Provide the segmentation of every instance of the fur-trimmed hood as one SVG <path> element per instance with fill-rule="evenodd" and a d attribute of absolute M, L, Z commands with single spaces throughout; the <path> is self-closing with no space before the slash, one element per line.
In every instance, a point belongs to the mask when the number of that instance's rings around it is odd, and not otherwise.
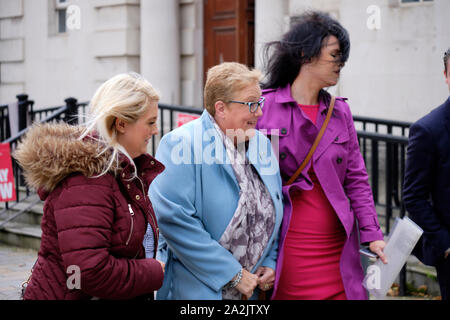
<path fill-rule="evenodd" d="M 38 190 L 40 189 L 47 192 L 51 192 L 63 179 L 72 173 L 77 172 L 89 177 L 101 173 L 107 164 L 111 153 L 105 152 L 99 156 L 102 147 L 96 140 L 88 138 L 82 140 L 78 140 L 85 127 L 69 125 L 65 123 L 39 123 L 33 125 L 28 131 L 15 150 L 13 156 L 24 170 L 24 176 L 28 185 Z M 118 168 L 112 167 L 113 171 Z"/>

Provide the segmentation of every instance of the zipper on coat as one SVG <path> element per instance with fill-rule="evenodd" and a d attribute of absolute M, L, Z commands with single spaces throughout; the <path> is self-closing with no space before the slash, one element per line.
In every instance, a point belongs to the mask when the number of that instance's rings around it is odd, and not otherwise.
<path fill-rule="evenodd" d="M 159 229 L 156 221 L 151 212 L 150 211 L 149 215 L 153 223 L 154 224 L 150 223 L 152 230 L 154 234 L 154 240 L 156 250 L 155 251 L 154 258 L 156 258 L 156 254 L 158 246 L 159 236 Z M 147 193 L 146 194 L 145 189 L 143 181 L 137 175 L 137 179 L 139 180 L 141 184 L 144 197 L 145 200 L 147 196 L 150 203 L 150 200 Z M 130 209 L 131 211 L 131 207 L 129 204 Z"/>
<path fill-rule="evenodd" d="M 137 178 L 140 182 L 141 184 L 144 197 L 144 199 L 148 196 L 145 191 L 145 189 L 144 184 L 141 179 L 137 176 Z"/>
<path fill-rule="evenodd" d="M 151 212 L 150 211 L 149 215 L 153 223 L 153 226 L 150 222 L 150 224 L 154 233 L 155 247 L 158 248 L 159 234 L 159 229 L 156 221 Z M 144 199 L 149 196 L 148 195 L 145 191 L 144 184 L 142 181 L 139 177 L 137 177 L 141 184 L 143 192 L 144 198 Z M 155 256 L 156 258 L 156 254 L 157 250 L 155 250 Z M 150 199 L 148 199 L 150 203 Z"/>
<path fill-rule="evenodd" d="M 128 245 L 132 235 L 134 227 L 134 212 L 131 206 L 131 204 L 128 204 L 129 212 L 130 212 L 131 224 L 130 232 L 128 238 L 126 242 L 126 245 Z"/>

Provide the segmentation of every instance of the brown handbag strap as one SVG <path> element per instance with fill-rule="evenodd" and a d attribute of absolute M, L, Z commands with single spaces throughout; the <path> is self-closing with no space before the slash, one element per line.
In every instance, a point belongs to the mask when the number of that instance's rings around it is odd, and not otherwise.
<path fill-rule="evenodd" d="M 297 170 L 291 177 L 285 185 L 289 185 L 293 183 L 306 166 L 310 160 L 318 145 L 323 135 L 331 117 L 332 112 L 333 112 L 335 101 L 336 100 L 335 96 L 331 96 L 331 101 L 330 106 L 328 109 L 327 115 L 325 120 L 313 144 L 306 157 L 303 161 L 300 166 Z"/>

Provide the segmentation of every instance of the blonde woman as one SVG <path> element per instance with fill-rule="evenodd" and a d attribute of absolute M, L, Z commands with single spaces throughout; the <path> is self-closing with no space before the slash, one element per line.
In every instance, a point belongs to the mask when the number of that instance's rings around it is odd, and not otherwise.
<path fill-rule="evenodd" d="M 262 115 L 263 101 L 259 84 L 261 73 L 256 70 L 249 70 L 245 65 L 229 62 L 211 68 L 208 72 L 204 92 L 205 110 L 200 118 L 172 131 L 162 138 L 155 157 L 165 164 L 166 170 L 152 182 L 149 193 L 155 208 L 161 233 L 165 240 L 160 242 L 160 255 L 168 262 L 163 287 L 157 292 L 157 299 L 240 299 L 244 297 L 255 300 L 259 295 L 260 290 L 266 291 L 272 288 L 274 281 L 278 239 L 282 216 L 281 180 L 277 161 L 269 140 L 255 129 L 257 119 Z"/>
<path fill-rule="evenodd" d="M 90 104 L 90 119 L 85 126 L 70 126 L 66 124 L 40 124 L 32 126 L 16 150 L 15 157 L 22 167 L 28 184 L 37 189 L 40 197 L 45 203 L 42 224 L 42 239 L 38 257 L 24 295 L 24 299 L 129 299 L 141 296 L 153 298 L 153 291 L 162 286 L 165 264 L 153 258 L 146 259 L 142 243 L 148 224 L 150 224 L 155 248 L 158 241 L 157 224 L 147 191 L 152 181 L 165 167 L 147 153 L 147 142 L 157 131 L 158 95 L 149 83 L 138 74 L 121 74 L 112 78 L 99 87 Z"/>

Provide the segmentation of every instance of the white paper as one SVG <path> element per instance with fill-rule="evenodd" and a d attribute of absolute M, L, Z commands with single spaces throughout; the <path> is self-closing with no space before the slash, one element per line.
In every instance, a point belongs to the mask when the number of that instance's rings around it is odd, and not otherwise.
<path fill-rule="evenodd" d="M 383 299 L 392 285 L 422 234 L 423 230 L 408 217 L 401 219 L 397 218 L 389 237 L 384 252 L 389 263 L 385 264 L 379 259 L 367 269 L 366 275 L 363 281 L 363 285 L 376 299 Z"/>

